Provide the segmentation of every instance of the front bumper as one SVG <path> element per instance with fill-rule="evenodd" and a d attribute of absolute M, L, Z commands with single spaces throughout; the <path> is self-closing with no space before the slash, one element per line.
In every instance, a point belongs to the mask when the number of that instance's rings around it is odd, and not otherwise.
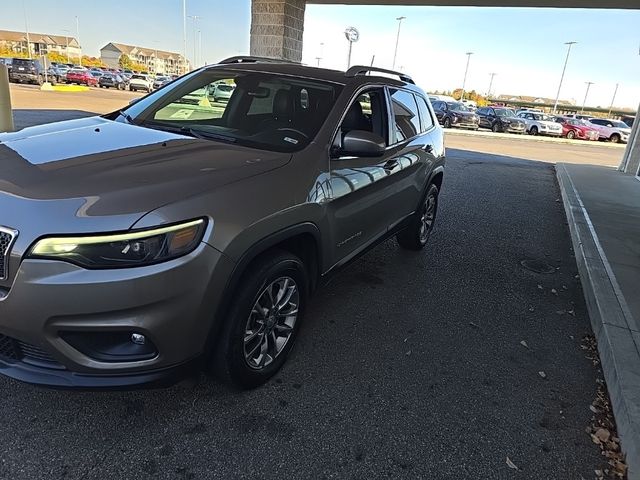
<path fill-rule="evenodd" d="M 502 130 L 505 132 L 510 133 L 524 133 L 526 130 L 526 126 L 523 124 L 504 124 L 503 122 L 502 126 Z"/>
<path fill-rule="evenodd" d="M 133 388 L 148 384 L 157 385 L 174 383 L 194 365 L 206 350 L 215 312 L 233 268 L 233 261 L 203 242 L 192 254 L 153 266 L 126 269 L 88 270 L 64 262 L 24 259 L 9 291 L 0 289 L 0 373 L 27 382 L 46 386 L 73 388 Z M 137 333 L 143 335 L 156 349 L 152 358 L 104 357 L 100 351 L 93 352 L 92 347 L 68 341 L 70 332 L 78 338 L 99 338 L 103 336 Z"/>

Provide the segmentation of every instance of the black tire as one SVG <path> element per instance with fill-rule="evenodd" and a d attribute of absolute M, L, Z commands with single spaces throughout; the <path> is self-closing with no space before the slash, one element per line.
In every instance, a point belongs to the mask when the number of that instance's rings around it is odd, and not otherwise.
<path fill-rule="evenodd" d="M 575 131 L 571 130 L 569 130 L 566 135 L 566 138 L 569 139 L 575 139 L 576 136 Z"/>
<path fill-rule="evenodd" d="M 435 184 L 430 184 L 418 209 L 413 216 L 410 225 L 396 235 L 397 243 L 404 249 L 417 251 L 423 249 L 427 244 L 434 226 L 437 214 L 439 189 Z M 430 221 L 427 227 L 426 221 Z"/>
<path fill-rule="evenodd" d="M 497 133 L 501 132 L 500 131 L 500 127 L 498 123 L 499 122 L 496 122 L 492 124 L 491 128 L 492 132 Z"/>
<path fill-rule="evenodd" d="M 616 133 L 615 133 L 611 135 L 609 139 L 612 143 L 619 143 L 621 139 L 620 135 Z"/>
<path fill-rule="evenodd" d="M 532 126 L 530 130 L 529 129 L 529 134 L 533 136 L 537 136 L 539 133 L 537 126 Z"/>
<path fill-rule="evenodd" d="M 243 276 L 233 298 L 233 303 L 228 314 L 224 316 L 225 322 L 218 342 L 210 358 L 209 368 L 219 380 L 242 389 L 255 388 L 267 382 L 283 365 L 294 344 L 302 322 L 308 296 L 309 283 L 307 271 L 302 261 L 291 253 L 279 250 L 273 250 L 256 259 Z M 294 282 L 298 292 L 297 317 L 290 333 L 281 350 L 264 366 L 251 366 L 245 354 L 245 338 L 249 324 L 257 313 L 253 311 L 257 302 L 265 293 L 268 286 L 284 277 Z M 271 313 L 269 317 L 272 323 L 277 321 L 278 316 Z M 260 330 L 268 329 L 267 323 L 262 322 Z M 259 344 L 263 344 L 261 338 L 256 337 Z M 267 345 L 274 343 L 267 341 Z M 272 324 L 271 329 L 275 330 Z"/>
<path fill-rule="evenodd" d="M 445 117 L 443 124 L 444 128 L 451 128 L 451 121 L 449 117 Z"/>
<path fill-rule="evenodd" d="M 44 82 L 44 79 L 42 75 L 38 75 L 37 77 L 36 84 L 40 86 L 42 86 Z"/>

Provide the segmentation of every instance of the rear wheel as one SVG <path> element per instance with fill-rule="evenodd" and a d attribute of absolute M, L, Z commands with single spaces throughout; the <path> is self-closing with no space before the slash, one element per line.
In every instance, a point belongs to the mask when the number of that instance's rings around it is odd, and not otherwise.
<path fill-rule="evenodd" d="M 574 139 L 576 136 L 575 132 L 572 130 L 571 130 L 567 132 L 566 138 L 570 139 Z"/>
<path fill-rule="evenodd" d="M 620 135 L 616 133 L 615 133 L 610 136 L 610 141 L 613 143 L 619 143 L 621 139 Z"/>
<path fill-rule="evenodd" d="M 274 250 L 257 259 L 243 277 L 240 285 L 234 295 L 233 305 L 229 314 L 225 316 L 225 324 L 218 344 L 211 357 L 210 368 L 219 379 L 243 389 L 254 388 L 267 382 L 282 366 L 292 348 L 300 327 L 308 295 L 308 276 L 304 265 L 299 258 L 285 251 Z"/>
<path fill-rule="evenodd" d="M 405 229 L 398 233 L 396 237 L 399 244 L 402 248 L 410 250 L 421 250 L 427 243 L 430 237 L 434 225 L 437 212 L 439 190 L 435 184 L 430 184 L 423 202 L 419 209 L 415 213 L 409 226 Z"/>

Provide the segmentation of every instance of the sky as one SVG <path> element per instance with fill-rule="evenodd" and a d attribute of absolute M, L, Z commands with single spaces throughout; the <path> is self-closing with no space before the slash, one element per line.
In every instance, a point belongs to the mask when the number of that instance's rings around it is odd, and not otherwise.
<path fill-rule="evenodd" d="M 321 56 L 321 66 L 346 69 L 348 45 L 343 33 L 349 25 L 360 30 L 360 40 L 353 45 L 352 64 L 370 64 L 375 54 L 374 66 L 392 68 L 399 16 L 407 17 L 402 23 L 396 67 L 411 75 L 424 90 L 450 90 L 462 86 L 468 51 L 474 52 L 470 60 L 466 87 L 485 94 L 489 86 L 490 72 L 496 72 L 491 93 L 538 96 L 555 98 L 566 53 L 565 41 L 577 41 L 572 49 L 560 97 L 583 104 L 587 81 L 591 83 L 587 105 L 608 107 L 618 82 L 615 106 L 637 108 L 640 98 L 640 10 L 540 9 L 508 8 L 307 5 L 305 19 L 303 62 L 315 65 Z M 110 41 L 183 52 L 182 0 L 112 0 L 102 3 L 73 0 L 15 0 L 2 6 L 0 29 L 24 31 L 25 22 L 24 4 L 30 31 L 63 35 L 69 30 L 75 36 L 77 15 L 79 20 L 79 37 L 84 53 L 98 57 L 100 48 Z M 247 54 L 249 49 L 250 0 L 187 0 L 187 14 L 199 16 L 195 29 L 201 31 L 201 52 L 195 42 L 198 64 L 215 62 L 230 55 Z M 187 19 L 187 57 L 194 59 L 194 20 Z"/>

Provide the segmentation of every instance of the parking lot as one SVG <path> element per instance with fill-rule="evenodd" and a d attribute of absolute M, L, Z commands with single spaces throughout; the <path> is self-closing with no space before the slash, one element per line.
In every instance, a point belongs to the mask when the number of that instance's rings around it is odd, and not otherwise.
<path fill-rule="evenodd" d="M 606 468 L 602 456 L 585 431 L 593 414 L 590 409 L 600 374 L 581 346 L 591 332 L 553 167 L 555 160 L 618 165 L 623 150 L 605 145 L 557 144 L 519 137 L 507 138 L 447 133 L 448 163 L 437 225 L 427 250 L 417 254 L 401 251 L 393 240 L 385 242 L 338 276 L 315 296 L 293 356 L 276 378 L 263 388 L 239 394 L 203 376 L 199 381 L 156 391 L 89 393 L 43 390 L 0 377 L 0 405 L 5 420 L 0 424 L 0 478 L 430 478 L 481 479 L 497 478 L 566 479 L 593 478 L 594 469 Z M 111 111 L 123 106 L 136 94 L 101 90 L 75 93 L 37 92 L 26 86 L 11 86 L 18 126 Z M 522 268 L 520 260 L 541 260 L 555 267 L 555 273 L 543 275 Z"/>

